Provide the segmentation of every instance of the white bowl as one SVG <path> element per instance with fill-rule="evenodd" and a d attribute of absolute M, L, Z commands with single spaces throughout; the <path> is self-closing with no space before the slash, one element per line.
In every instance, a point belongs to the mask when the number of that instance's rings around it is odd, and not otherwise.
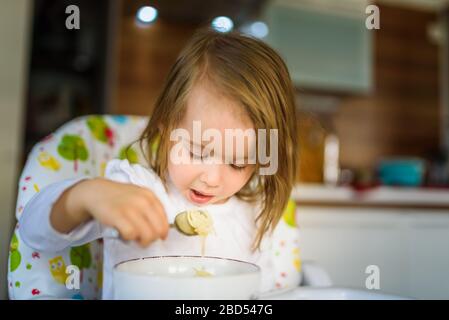
<path fill-rule="evenodd" d="M 214 257 L 186 256 L 158 256 L 126 261 L 118 264 L 114 267 L 113 274 L 114 299 L 184 299 L 188 300 L 207 299 L 256 299 L 259 293 L 260 277 L 260 268 L 254 264 L 237 260 Z M 209 272 L 212 276 L 202 277 L 197 275 L 194 269 L 200 269 Z"/>

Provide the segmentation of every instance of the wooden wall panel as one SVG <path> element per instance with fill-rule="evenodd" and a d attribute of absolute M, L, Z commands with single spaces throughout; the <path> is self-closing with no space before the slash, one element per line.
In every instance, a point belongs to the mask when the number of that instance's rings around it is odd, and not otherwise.
<path fill-rule="evenodd" d="M 439 147 L 439 119 L 440 115 L 439 96 L 439 68 L 438 47 L 429 40 L 427 30 L 430 23 L 436 21 L 437 16 L 433 13 L 383 5 L 379 5 L 381 14 L 381 30 L 375 31 L 374 42 L 374 67 L 375 87 L 372 93 L 365 97 L 346 97 L 334 117 L 333 121 L 341 141 L 341 162 L 343 166 L 355 168 L 372 168 L 383 156 L 416 156 L 429 157 Z"/>
<path fill-rule="evenodd" d="M 170 69 L 184 45 L 194 32 L 196 26 L 183 24 L 179 25 L 158 20 L 152 25 L 144 28 L 137 26 L 134 16 L 126 15 L 126 2 L 123 9 L 123 15 L 120 30 L 119 52 L 117 90 L 117 106 L 113 113 L 124 114 L 149 115 Z"/>

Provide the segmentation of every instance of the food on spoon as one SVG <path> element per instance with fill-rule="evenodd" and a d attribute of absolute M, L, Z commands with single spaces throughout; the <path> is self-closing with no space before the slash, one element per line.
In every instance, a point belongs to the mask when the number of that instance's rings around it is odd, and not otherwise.
<path fill-rule="evenodd" d="M 175 219 L 175 223 L 180 231 L 188 235 L 196 235 L 207 236 L 213 229 L 213 222 L 211 217 L 206 211 L 202 210 L 189 210 L 184 212 L 177 215 Z"/>
<path fill-rule="evenodd" d="M 206 211 L 198 210 L 192 210 L 187 212 L 187 219 L 191 227 L 194 229 L 196 234 L 203 236 L 207 236 L 212 230 L 213 222 L 211 217 Z"/>

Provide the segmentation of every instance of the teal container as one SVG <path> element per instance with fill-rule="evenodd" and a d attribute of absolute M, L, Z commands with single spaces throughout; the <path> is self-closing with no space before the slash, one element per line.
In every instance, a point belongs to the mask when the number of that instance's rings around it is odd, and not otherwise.
<path fill-rule="evenodd" d="M 424 181 L 425 169 L 425 164 L 423 160 L 417 159 L 389 159 L 387 160 L 382 160 L 379 164 L 378 169 L 378 173 L 380 182 L 384 185 L 409 186 L 418 186 L 422 185 Z"/>

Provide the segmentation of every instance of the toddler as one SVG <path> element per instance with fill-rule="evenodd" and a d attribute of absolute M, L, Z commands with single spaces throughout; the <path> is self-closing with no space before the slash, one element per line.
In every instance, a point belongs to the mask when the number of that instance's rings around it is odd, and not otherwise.
<path fill-rule="evenodd" d="M 132 164 L 125 160 L 113 159 L 107 165 L 104 178 L 87 177 L 62 181 L 45 187 L 28 202 L 19 221 L 21 237 L 26 244 L 38 250 L 55 251 L 104 238 L 104 266 L 103 299 L 113 299 L 112 271 L 115 264 L 125 260 L 142 257 L 166 255 L 201 255 L 201 239 L 197 236 L 189 237 L 170 227 L 177 213 L 195 208 L 207 210 L 214 223 L 214 232 L 207 237 L 205 255 L 229 258 L 256 263 L 261 267 L 262 275 L 261 291 L 266 292 L 275 288 L 275 270 L 270 249 L 272 235 L 287 204 L 295 179 L 298 160 L 298 147 L 293 86 L 285 64 L 276 52 L 260 40 L 236 33 L 219 33 L 209 30 L 198 31 L 180 55 L 170 72 L 163 89 L 153 109 L 150 120 L 139 141 L 147 162 L 143 164 Z M 121 239 L 108 237 L 109 228 L 116 228 Z"/>

